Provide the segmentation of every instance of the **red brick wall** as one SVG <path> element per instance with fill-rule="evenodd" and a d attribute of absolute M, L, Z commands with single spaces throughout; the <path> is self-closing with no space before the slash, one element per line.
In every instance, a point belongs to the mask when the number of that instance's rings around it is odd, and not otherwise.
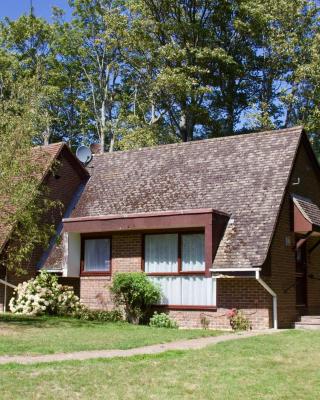
<path fill-rule="evenodd" d="M 296 162 L 281 211 L 273 240 L 271 246 L 271 270 L 272 274 L 269 279 L 270 285 L 278 295 L 278 311 L 279 327 L 291 327 L 300 314 L 309 313 L 320 313 L 320 280 L 308 279 L 308 309 L 296 309 L 295 270 L 295 264 L 294 237 L 291 229 L 292 227 L 291 214 L 292 209 L 291 198 L 292 193 L 307 197 L 320 206 L 320 179 L 310 160 L 304 147 L 300 147 Z M 308 274 L 312 273 L 320 278 L 320 248 L 309 256 L 308 265 Z M 286 236 L 291 237 L 291 245 L 287 246 L 285 242 Z M 310 248 L 314 242 L 314 238 L 307 242 L 307 247 Z M 300 185 L 291 185 L 298 181 L 300 177 Z"/>
<path fill-rule="evenodd" d="M 118 272 L 128 272 L 141 271 L 141 261 L 142 239 L 142 235 L 138 233 L 120 233 L 112 235 L 112 275 Z M 89 307 L 93 309 L 111 309 L 114 307 L 109 290 L 111 283 L 111 277 L 80 277 L 80 294 L 82 302 Z"/>

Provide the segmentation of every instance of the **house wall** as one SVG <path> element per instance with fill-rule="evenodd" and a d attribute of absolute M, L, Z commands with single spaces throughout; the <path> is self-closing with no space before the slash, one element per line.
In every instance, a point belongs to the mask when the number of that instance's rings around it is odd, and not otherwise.
<path fill-rule="evenodd" d="M 194 328 L 201 328 L 203 318 L 209 322 L 209 328 L 213 328 L 230 329 L 230 324 L 227 316 L 227 312 L 232 308 L 240 308 L 251 321 L 253 329 L 265 328 L 269 326 L 272 315 L 270 312 L 271 306 L 271 297 L 253 278 L 239 278 L 237 279 L 218 279 L 217 286 L 217 305 L 218 307 L 216 311 L 191 310 L 168 310 L 169 315 L 176 320 L 181 327 Z M 128 272 L 141 271 L 142 253 L 142 233 L 122 233 L 112 235 L 112 276 L 118 272 Z M 80 294 L 82 302 L 89 307 L 93 309 L 105 309 L 110 311 L 114 306 L 110 292 L 110 287 L 112 283 L 112 277 L 108 276 L 102 277 L 100 276 L 80 277 Z"/>
<path fill-rule="evenodd" d="M 239 309 L 251 322 L 252 329 L 264 329 L 271 326 L 272 310 L 271 297 L 253 278 L 244 278 L 232 279 L 227 278 L 225 279 L 218 279 L 217 284 L 217 311 L 194 310 L 190 311 L 184 310 L 170 310 L 169 315 L 176 320 L 181 327 L 192 328 L 199 328 L 204 327 L 204 322 L 208 323 L 208 328 L 215 329 L 230 329 L 230 323 L 227 316 L 229 311 L 233 308 Z"/>
<path fill-rule="evenodd" d="M 48 221 L 53 222 L 56 229 L 62 220 L 62 216 L 69 204 L 83 179 L 79 175 L 69 158 L 65 157 L 63 152 L 58 159 L 58 163 L 55 171 L 55 175 L 60 177 L 58 179 L 50 173 L 47 177 L 44 183 L 49 189 L 49 197 L 54 201 L 58 200 L 62 204 L 62 208 L 55 208 L 48 216 Z M 36 266 L 40 259 L 43 253 L 43 248 L 36 248 L 29 260 L 23 267 L 26 273 L 18 275 L 12 272 L 8 271 L 8 282 L 16 285 L 21 282 L 25 281 L 35 276 L 37 272 Z M 4 286 L 0 284 L 0 311 L 3 310 Z M 9 301 L 12 296 L 13 289 L 7 287 L 7 300 Z M 0 270 L 0 275 L 4 276 L 5 272 Z"/>
<path fill-rule="evenodd" d="M 295 164 L 280 213 L 277 225 L 270 249 L 271 259 L 271 276 L 264 278 L 278 295 L 278 311 L 279 327 L 282 328 L 292 327 L 293 323 L 299 318 L 299 315 L 310 313 L 320 313 L 320 280 L 317 280 L 308 278 L 307 282 L 308 304 L 308 309 L 300 309 L 296 307 L 295 270 L 296 266 L 294 245 L 295 239 L 292 233 L 292 211 L 291 194 L 297 194 L 309 198 L 320 207 L 320 183 L 319 174 L 312 163 L 304 146 L 301 146 L 298 152 Z M 320 279 L 320 247 L 308 256 L 308 275 L 313 274 Z M 307 243 L 308 250 L 317 239 L 309 239 Z M 286 237 L 291 240 L 291 244 L 286 244 Z M 292 185 L 297 182 L 300 177 L 300 185 Z"/>
<path fill-rule="evenodd" d="M 142 234 L 136 233 L 120 233 L 112 235 L 112 275 L 118 272 L 130 272 L 141 271 Z M 80 294 L 82 302 L 89 307 L 93 309 L 110 309 L 114 307 L 109 289 L 112 282 L 110 276 L 87 276 L 85 277 L 80 277 Z"/>

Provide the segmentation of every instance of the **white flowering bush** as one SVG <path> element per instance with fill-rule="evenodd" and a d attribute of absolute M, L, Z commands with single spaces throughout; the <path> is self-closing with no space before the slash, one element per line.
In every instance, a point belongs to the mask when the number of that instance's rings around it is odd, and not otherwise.
<path fill-rule="evenodd" d="M 58 283 L 58 278 L 44 271 L 42 271 L 37 277 L 26 282 L 20 283 L 15 290 L 14 297 L 11 298 L 9 305 L 11 312 L 16 314 L 37 315 L 47 314 L 54 315 L 62 315 L 73 314 L 79 311 L 82 307 L 79 298 L 75 294 L 72 287 L 62 285 Z"/>

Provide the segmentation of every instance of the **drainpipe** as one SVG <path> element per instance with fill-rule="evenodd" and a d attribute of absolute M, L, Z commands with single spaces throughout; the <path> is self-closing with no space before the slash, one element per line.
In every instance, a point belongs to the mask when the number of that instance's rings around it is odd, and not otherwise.
<path fill-rule="evenodd" d="M 210 271 L 214 273 L 215 272 L 237 272 L 242 271 L 251 272 L 255 271 L 255 278 L 264 289 L 272 296 L 273 300 L 273 329 L 278 329 L 278 325 L 277 306 L 277 295 L 270 287 L 260 276 L 260 274 L 261 268 L 221 268 L 217 269 L 211 269 Z"/>
<path fill-rule="evenodd" d="M 261 279 L 260 274 L 260 270 L 256 270 L 255 273 L 255 275 L 256 279 L 265 290 L 272 296 L 273 302 L 273 329 L 278 329 L 278 325 L 277 306 L 277 295 L 264 280 Z"/>
<path fill-rule="evenodd" d="M 6 312 L 7 296 L 7 271 L 6 269 L 5 280 L 6 284 L 4 286 L 4 301 L 3 310 L 4 314 Z"/>

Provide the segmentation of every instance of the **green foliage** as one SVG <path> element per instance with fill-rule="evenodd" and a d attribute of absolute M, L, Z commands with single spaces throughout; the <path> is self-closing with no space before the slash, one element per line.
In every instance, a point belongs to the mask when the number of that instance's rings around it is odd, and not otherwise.
<path fill-rule="evenodd" d="M 3 253 L 0 263 L 9 269 L 21 272 L 23 268 L 23 264 L 38 246 L 45 247 L 53 231 L 51 221 L 43 222 L 48 211 L 59 206 L 57 202 L 51 201 L 45 188 L 40 185 L 45 165 L 45 157 L 44 153 L 39 152 L 37 156 L 32 148 L 39 120 L 38 97 L 36 79 L 30 78 L 19 81 L 15 81 L 16 63 L 9 58 L 5 57 L 1 59 L 0 51 L 0 61 L 7 62 L 11 65 L 12 70 L 2 72 L 2 92 L 0 89 L 0 169 L 1 173 L 0 188 L 0 224 L 3 232 L 10 234 L 11 239 L 5 255 Z M 4 244 L 0 239 L 0 247 Z"/>
<path fill-rule="evenodd" d="M 72 314 L 75 318 L 85 321 L 89 321 L 110 322 L 115 322 L 122 321 L 123 319 L 122 313 L 118 310 L 107 311 L 91 310 L 85 307 L 82 307 Z"/>
<path fill-rule="evenodd" d="M 177 323 L 173 320 L 165 313 L 158 313 L 156 311 L 150 319 L 150 321 L 149 325 L 152 327 L 162 328 L 166 328 L 177 329 L 178 327 Z"/>
<path fill-rule="evenodd" d="M 0 26 L 0 79 L 9 72 L 14 64 L 16 78 L 21 81 L 36 78 L 38 90 L 37 106 L 41 111 L 35 114 L 39 119 L 35 133 L 39 141 L 49 137 L 53 140 L 70 140 L 73 146 L 83 142 L 99 141 L 108 151 L 232 134 L 240 131 L 259 130 L 301 123 L 305 124 L 316 149 L 320 148 L 319 101 L 319 8 L 317 0 L 224 0 L 213 2 L 201 0 L 197 2 L 132 0 L 69 0 L 73 15 L 67 22 L 62 10 L 56 7 L 53 11 L 53 24 L 32 15 L 22 16 L 15 21 L 5 20 Z"/>
<path fill-rule="evenodd" d="M 59 284 L 57 276 L 47 273 L 46 271 L 42 271 L 37 277 L 26 282 L 19 284 L 10 302 L 10 311 L 17 314 L 34 315 L 40 315 L 44 314 L 55 315 L 67 315 L 76 312 L 82 308 L 78 297 L 74 293 L 73 288 Z"/>
<path fill-rule="evenodd" d="M 74 146 L 82 142 L 100 141 L 105 150 L 124 149 L 231 134 L 238 131 L 259 130 L 301 123 L 305 124 L 315 147 L 319 147 L 318 85 L 319 71 L 319 8 L 315 0 L 223 0 L 216 2 L 201 1 L 197 2 L 130 0 L 69 0 L 73 14 L 69 21 L 65 20 L 63 11 L 55 6 L 53 10 L 53 24 L 32 15 L 21 17 L 15 21 L 5 20 L 0 29 L 0 51 L 4 52 L 6 60 L 0 63 L 2 73 L 9 71 L 8 58 L 12 58 L 17 68 L 17 77 L 22 80 L 35 77 L 38 83 L 39 130 L 35 133 L 41 139 L 45 138 L 70 140 Z"/>
<path fill-rule="evenodd" d="M 47 142 L 52 134 L 54 124 L 59 120 L 58 113 L 58 104 L 62 101 L 61 87 L 58 76 L 58 64 L 56 56 L 53 52 L 54 27 L 43 19 L 34 17 L 33 15 L 24 15 L 14 21 L 7 19 L 0 24 L 0 46 L 6 54 L 13 56 L 15 65 L 14 75 L 15 81 L 22 85 L 30 86 L 34 93 L 32 105 L 34 106 L 33 115 L 34 128 L 33 135 L 39 143 Z"/>
<path fill-rule="evenodd" d="M 111 288 L 115 303 L 120 306 L 124 306 L 126 317 L 129 322 L 137 324 L 141 319 L 147 315 L 152 305 L 159 302 L 161 295 L 160 289 L 152 283 L 144 273 L 136 272 L 132 273 L 117 273 L 114 278 Z"/>
<path fill-rule="evenodd" d="M 251 329 L 251 325 L 250 322 L 246 316 L 241 311 L 236 309 L 229 310 L 228 317 L 230 321 L 231 328 L 235 331 L 245 331 Z"/>

